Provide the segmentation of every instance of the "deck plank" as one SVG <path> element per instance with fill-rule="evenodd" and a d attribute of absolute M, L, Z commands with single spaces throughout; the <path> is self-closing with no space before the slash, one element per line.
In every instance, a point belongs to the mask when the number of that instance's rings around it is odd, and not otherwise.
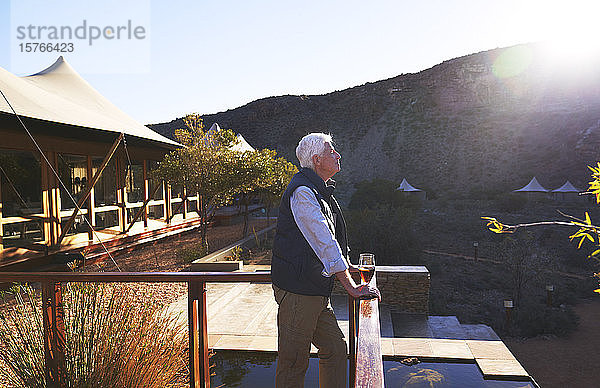
<path fill-rule="evenodd" d="M 360 313 L 366 313 L 370 305 L 371 311 L 371 320 L 362 317 L 358 342 L 358 364 L 366 363 L 366 367 L 359 368 L 365 379 L 357 378 L 357 382 L 368 381 L 367 385 L 355 385 L 359 387 L 380 387 L 377 376 L 382 376 L 384 370 L 372 362 L 386 357 L 396 359 L 415 357 L 425 360 L 445 360 L 453 362 L 475 361 L 486 378 L 515 378 L 524 379 L 528 377 L 527 373 L 501 341 L 488 336 L 476 340 L 468 336 L 454 338 L 458 332 L 454 326 L 455 317 L 432 317 L 418 320 L 424 324 L 433 323 L 437 332 L 417 338 L 394 338 L 385 336 L 390 329 L 386 329 L 385 308 L 373 301 L 361 301 Z M 214 349 L 245 350 L 275 352 L 277 348 L 277 307 L 270 284 L 231 283 L 227 284 L 215 284 L 209 283 L 207 296 L 209 320 L 209 346 Z M 347 336 L 348 321 L 347 298 L 333 296 L 332 305 L 340 326 Z M 180 317 L 182 324 L 187 324 L 187 300 L 184 298 L 170 306 L 168 313 Z M 365 343 L 365 338 L 378 338 L 370 345 Z M 449 327 L 451 336 L 442 328 Z M 312 346 L 311 352 L 314 356 L 317 350 Z M 431 331 L 422 329 L 423 333 Z M 375 334 L 380 332 L 383 337 Z"/>

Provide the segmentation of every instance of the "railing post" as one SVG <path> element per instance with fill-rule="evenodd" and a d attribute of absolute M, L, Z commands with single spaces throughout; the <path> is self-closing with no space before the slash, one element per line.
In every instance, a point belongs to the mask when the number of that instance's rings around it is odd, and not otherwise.
<path fill-rule="evenodd" d="M 42 285 L 42 306 L 44 337 L 45 367 L 46 380 L 49 387 L 54 387 L 61 388 L 66 386 L 65 341 L 64 312 L 62 302 L 61 282 L 44 282 Z"/>
<path fill-rule="evenodd" d="M 188 313 L 189 335 L 189 356 L 190 388 L 210 388 L 210 379 L 208 353 L 207 313 L 206 306 L 206 284 L 202 282 L 189 281 L 188 284 Z"/>
<path fill-rule="evenodd" d="M 384 388 L 384 376 L 380 334 L 379 307 L 377 299 L 359 300 L 358 306 L 359 316 L 357 333 L 356 372 L 353 388 Z M 374 275 L 370 282 L 372 286 L 376 286 L 376 280 Z"/>
<path fill-rule="evenodd" d="M 357 333 L 356 328 L 356 302 L 354 298 L 349 295 L 348 298 L 348 308 L 349 330 L 349 387 L 354 388 L 355 384 L 356 370 L 356 337 Z"/>

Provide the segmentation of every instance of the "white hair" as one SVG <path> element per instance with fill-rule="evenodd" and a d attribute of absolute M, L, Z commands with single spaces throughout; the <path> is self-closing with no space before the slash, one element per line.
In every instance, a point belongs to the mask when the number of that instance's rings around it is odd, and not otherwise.
<path fill-rule="evenodd" d="M 321 155 L 325 149 L 325 143 L 332 143 L 332 137 L 330 134 L 318 133 L 310 133 L 301 139 L 296 148 L 296 155 L 300 163 L 301 167 L 309 168 L 313 170 L 315 169 L 312 157 L 315 155 Z"/>

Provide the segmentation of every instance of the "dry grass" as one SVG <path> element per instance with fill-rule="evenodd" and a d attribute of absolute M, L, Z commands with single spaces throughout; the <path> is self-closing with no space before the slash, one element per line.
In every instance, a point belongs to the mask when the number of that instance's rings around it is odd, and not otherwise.
<path fill-rule="evenodd" d="M 154 243 L 140 247 L 134 251 L 117 255 L 115 259 L 121 269 L 128 272 L 176 271 L 185 270 L 191 263 L 176 254 L 183 249 L 196 247 L 200 242 L 200 234 L 195 231 L 187 233 L 178 235 L 159 240 Z M 209 253 L 214 252 L 242 239 L 242 224 L 221 226 L 213 226 L 208 230 L 209 248 Z M 109 260 L 97 266 L 90 266 L 86 271 L 100 270 L 105 271 L 112 271 L 117 270 Z M 255 220 L 251 219 L 249 225 L 250 232 L 254 227 L 257 232 L 266 227 L 266 220 Z"/>
<path fill-rule="evenodd" d="M 67 364 L 70 387 L 171 387 L 188 386 L 187 336 L 186 327 L 176 327 L 174 318 L 161 315 L 162 307 L 177 300 L 187 292 L 187 285 L 183 283 L 129 283 L 106 286 L 73 284 L 65 286 L 63 297 L 67 327 Z M 39 295 L 34 289 L 22 289 L 20 294 L 5 294 L 5 301 L 0 301 L 0 387 L 45 387 L 43 364 L 43 348 L 41 324 L 41 301 Z M 198 244 L 200 234 L 192 232 L 168 238 L 116 257 L 121 268 L 126 271 L 183 271 L 190 264 L 177 257 L 176 250 Z M 208 231 L 211 252 L 226 246 L 241 238 L 242 224 L 213 227 Z M 112 271 L 111 264 L 108 262 L 100 266 L 91 266 L 85 270 Z M 250 226 L 259 230 L 266 226 L 266 220 L 252 220 Z M 24 342 L 19 335 L 24 332 L 31 337 Z M 15 325 L 20 325 L 21 329 L 16 330 Z"/>
<path fill-rule="evenodd" d="M 135 291 L 123 284 L 102 285 L 70 283 L 66 285 L 64 295 L 66 341 L 65 350 L 67 383 L 69 387 L 169 387 L 178 386 L 187 379 L 187 336 L 184 328 L 175 324 L 175 319 L 157 313 L 162 305 L 156 302 L 140 303 Z M 0 340 L 3 345 L 0 349 L 0 358 L 9 367 L 0 371 L 1 377 L 14 387 L 47 387 L 44 371 L 43 330 L 41 320 L 41 301 L 38 293 L 26 286 L 20 286 L 11 290 L 16 302 L 13 307 L 0 310 Z"/>

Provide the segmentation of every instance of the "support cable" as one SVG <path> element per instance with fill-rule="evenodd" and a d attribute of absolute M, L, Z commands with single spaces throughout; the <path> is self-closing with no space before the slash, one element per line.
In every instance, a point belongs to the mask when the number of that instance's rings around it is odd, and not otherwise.
<path fill-rule="evenodd" d="M 13 191 L 27 210 L 33 213 L 33 211 L 31 208 L 23 198 L 16 187 L 7 173 L 1 165 L 0 166 L 0 170 L 6 178 Z M 43 228 L 42 222 L 39 219 L 35 220 L 30 218 L 30 221 L 35 222 L 37 221 L 38 225 L 42 230 Z M 26 224 L 25 227 L 26 229 Z"/>
<path fill-rule="evenodd" d="M 12 189 L 24 206 L 29 210 L 31 210 L 31 209 L 24 199 L 22 197 L 16 188 L 9 176 L 3 168 L 4 167 L 0 166 L 0 171 L 3 173 Z"/>
<path fill-rule="evenodd" d="M 124 149 L 128 162 L 127 168 L 126 171 L 126 175 L 130 182 L 130 188 L 133 189 L 133 177 L 132 164 L 130 156 L 128 151 L 125 134 L 123 132 L 123 143 Z M 125 182 L 125 183 L 127 187 L 127 182 Z"/>
<path fill-rule="evenodd" d="M 2 90 L 0 88 L 0 93 L 4 99 L 11 109 L 13 113 L 17 118 L 21 125 L 25 130 L 27 134 L 46 163 L 54 175 L 57 179 L 61 186 L 65 191 L 70 199 L 74 204 L 74 205 L 79 213 L 83 210 L 77 205 L 77 202 L 71 194 L 57 172 L 52 165 L 31 133 L 13 107 Z M 96 231 L 86 216 L 87 215 L 82 214 L 84 220 L 96 238 L 97 238 L 104 250 L 120 273 L 122 271 L 110 253 L 105 245 L 99 237 Z"/>

